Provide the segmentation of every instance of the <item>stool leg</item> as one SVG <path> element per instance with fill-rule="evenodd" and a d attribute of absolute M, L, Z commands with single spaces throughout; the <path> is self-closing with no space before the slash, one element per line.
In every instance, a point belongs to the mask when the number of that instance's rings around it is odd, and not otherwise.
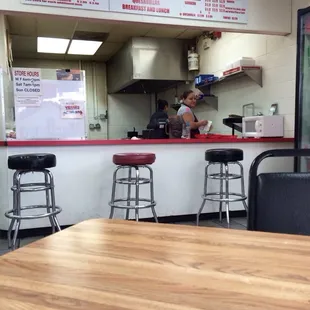
<path fill-rule="evenodd" d="M 113 217 L 115 208 L 113 206 L 115 202 L 116 188 L 116 186 L 117 182 L 116 184 L 117 173 L 121 168 L 122 167 L 117 167 L 113 174 L 112 188 L 111 199 L 111 206 L 112 204 L 110 212 L 109 219 L 112 219 Z"/>
<path fill-rule="evenodd" d="M 51 194 L 51 203 L 52 211 L 55 212 L 56 210 L 55 192 L 55 188 L 54 179 L 52 173 L 49 171 L 46 172 L 48 173 L 50 180 L 50 184 L 51 190 L 50 188 Z M 58 231 L 61 231 L 61 229 L 56 215 L 55 215 L 52 217 L 56 228 L 57 228 Z"/>
<path fill-rule="evenodd" d="M 221 175 L 220 184 L 220 199 L 223 199 L 224 195 L 223 188 L 224 179 L 223 181 L 224 174 L 223 171 L 223 165 L 221 162 L 220 167 L 220 177 Z M 222 211 L 223 202 L 221 200 L 219 207 L 219 221 L 222 222 L 222 213 L 223 209 Z"/>
<path fill-rule="evenodd" d="M 13 177 L 13 215 L 17 215 L 17 204 L 18 206 L 17 198 L 17 182 L 16 184 L 17 176 L 18 171 L 15 171 Z M 7 233 L 8 239 L 8 249 L 12 249 L 12 232 L 15 225 L 16 219 L 11 219 L 11 221 L 8 230 L 8 235 Z"/>
<path fill-rule="evenodd" d="M 225 199 L 229 199 L 229 170 L 228 163 L 225 163 L 225 188 Z M 230 202 L 226 201 L 226 211 L 227 221 L 228 229 L 230 226 L 229 209 L 229 203 Z"/>
<path fill-rule="evenodd" d="M 22 172 L 18 172 L 14 175 L 15 179 L 14 182 L 16 185 L 16 215 L 20 216 L 21 214 L 21 200 L 20 181 Z M 16 223 L 13 236 L 12 245 L 11 247 L 13 251 L 14 250 L 18 247 L 19 247 L 19 242 L 17 246 L 17 240 L 20 227 L 21 221 L 20 219 L 16 219 Z"/>
<path fill-rule="evenodd" d="M 244 197 L 246 197 L 245 191 L 244 178 L 244 172 L 243 165 L 241 163 L 237 162 L 237 166 L 238 164 L 240 168 L 241 180 L 241 192 Z M 248 208 L 245 200 L 242 201 L 245 211 L 248 212 Z"/>
<path fill-rule="evenodd" d="M 147 166 L 146 167 L 150 173 L 150 194 L 151 204 L 155 204 L 154 185 L 153 176 L 153 169 L 151 167 Z M 155 206 L 153 205 L 151 208 L 155 222 L 158 223 L 158 218 L 155 210 Z"/>
<path fill-rule="evenodd" d="M 208 177 L 208 170 L 210 166 L 210 164 L 209 164 L 205 167 L 205 171 L 204 188 L 204 197 L 206 197 L 207 193 Z M 197 214 L 196 223 L 197 226 L 199 226 L 200 216 L 204 208 L 206 203 L 206 199 L 204 198 L 203 197 L 203 201 L 199 210 Z"/>
<path fill-rule="evenodd" d="M 47 171 L 44 171 L 45 187 L 47 187 L 46 192 L 45 190 L 46 202 L 47 212 L 50 213 L 51 213 L 50 196 L 50 188 L 47 188 L 51 186 L 49 180 L 49 176 Z M 49 220 L 52 228 L 52 232 L 54 235 L 55 231 L 55 223 L 53 217 L 54 216 L 49 216 Z"/>
<path fill-rule="evenodd" d="M 135 168 L 136 170 L 135 187 L 136 187 L 135 194 L 135 218 L 138 223 L 139 220 L 139 207 L 138 209 L 139 203 L 139 182 L 140 176 L 139 167 L 136 166 Z"/>
<path fill-rule="evenodd" d="M 127 195 L 127 203 L 128 209 L 126 211 L 126 220 L 129 220 L 129 217 L 130 209 L 129 209 L 131 201 L 131 184 L 132 183 L 128 184 Z M 131 173 L 132 175 L 132 168 L 130 167 L 129 166 L 128 179 L 130 183 L 132 180 Z"/>

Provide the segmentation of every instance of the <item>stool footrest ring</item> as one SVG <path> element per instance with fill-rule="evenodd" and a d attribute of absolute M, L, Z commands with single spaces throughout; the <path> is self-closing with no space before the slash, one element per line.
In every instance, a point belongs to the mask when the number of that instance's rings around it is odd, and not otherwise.
<path fill-rule="evenodd" d="M 30 183 L 26 184 L 21 184 L 20 187 L 19 192 L 38 192 L 43 191 L 50 190 L 54 187 L 49 184 L 39 183 Z M 17 186 L 10 187 L 13 192 L 18 191 Z"/>
<path fill-rule="evenodd" d="M 209 179 L 224 180 L 228 179 L 229 180 L 234 180 L 241 179 L 242 176 L 237 174 L 228 174 L 228 177 L 226 177 L 226 174 L 223 174 L 218 173 L 214 174 L 210 174 L 206 177 Z"/>
<path fill-rule="evenodd" d="M 116 183 L 119 184 L 132 185 L 134 185 L 132 186 L 137 185 L 136 178 L 134 177 L 132 177 L 130 181 L 129 178 L 120 178 L 115 180 Z M 139 178 L 139 180 L 138 184 L 141 185 L 146 184 L 150 184 L 151 180 L 146 178 Z"/>
<path fill-rule="evenodd" d="M 14 209 L 10 210 L 5 213 L 5 216 L 10 219 L 28 220 L 45 218 L 59 214 L 62 210 L 60 207 L 56 206 L 54 211 L 48 213 L 35 215 L 20 215 L 12 214 L 16 211 Z M 22 207 L 20 209 L 21 211 L 37 209 L 45 209 L 48 207 L 45 205 L 30 205 L 32 206 L 28 206 Z M 52 209 L 51 205 L 50 208 Z"/>
<path fill-rule="evenodd" d="M 224 197 L 225 195 L 225 193 L 217 193 L 213 192 L 215 193 L 208 193 L 207 195 L 203 195 L 202 197 L 204 200 L 218 202 L 237 202 L 244 201 L 248 198 L 247 197 L 241 194 L 235 193 L 229 193 L 229 197 L 237 197 L 235 198 L 221 198 L 221 196 Z M 214 197 L 214 196 L 218 196 L 219 197 Z"/>
<path fill-rule="evenodd" d="M 149 199 L 139 198 L 139 204 L 138 206 L 128 205 L 130 206 L 124 205 L 118 204 L 118 203 L 130 201 L 130 202 L 134 202 L 136 201 L 134 197 L 129 200 L 125 198 L 123 199 L 115 199 L 113 202 L 109 202 L 109 206 L 114 208 L 128 210 L 140 209 L 144 209 L 151 208 L 156 206 L 156 202 Z M 149 203 L 146 205 L 140 205 L 140 202 L 144 202 Z"/>

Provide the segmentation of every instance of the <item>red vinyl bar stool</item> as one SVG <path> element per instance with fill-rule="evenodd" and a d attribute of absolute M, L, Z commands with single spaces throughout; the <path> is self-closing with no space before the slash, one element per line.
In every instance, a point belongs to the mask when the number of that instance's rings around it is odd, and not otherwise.
<path fill-rule="evenodd" d="M 121 209 L 126 210 L 126 220 L 130 219 L 129 218 L 130 209 L 135 211 L 135 217 L 136 221 L 139 221 L 139 210 L 150 208 L 153 214 L 155 220 L 158 224 L 158 219 L 155 210 L 156 203 L 154 199 L 153 171 L 150 166 L 155 162 L 156 158 L 155 154 L 149 153 L 124 153 L 122 154 L 115 154 L 113 157 L 113 162 L 117 167 L 113 175 L 113 180 L 111 200 L 109 204 L 111 208 L 109 219 L 112 219 L 114 214 L 115 209 Z M 116 198 L 116 190 L 117 184 L 127 185 L 127 198 Z M 150 187 L 150 198 L 140 198 L 140 185 L 144 185 L 149 183 Z M 140 169 L 146 168 L 149 172 L 149 178 L 144 178 L 140 177 Z M 122 178 L 117 177 L 118 172 L 124 169 L 128 170 L 128 177 Z M 135 196 L 132 198 L 131 192 L 133 186 L 135 189 Z M 133 168 L 135 171 L 135 176 L 132 175 Z"/>

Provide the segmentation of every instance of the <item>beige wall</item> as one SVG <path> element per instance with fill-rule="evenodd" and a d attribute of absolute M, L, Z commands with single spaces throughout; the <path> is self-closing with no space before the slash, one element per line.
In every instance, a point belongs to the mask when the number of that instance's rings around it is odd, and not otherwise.
<path fill-rule="evenodd" d="M 108 95 L 109 111 L 109 135 L 110 139 L 114 139 L 127 137 L 127 131 L 132 131 L 134 126 L 140 134 L 145 129 L 150 119 L 151 114 L 153 110 L 154 105 L 153 96 L 149 95 L 140 94 L 136 95 L 130 95 L 119 94 L 115 95 Z"/>

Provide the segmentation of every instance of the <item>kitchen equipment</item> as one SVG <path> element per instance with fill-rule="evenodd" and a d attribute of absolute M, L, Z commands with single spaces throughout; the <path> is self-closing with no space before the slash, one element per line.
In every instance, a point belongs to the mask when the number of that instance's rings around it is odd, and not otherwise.
<path fill-rule="evenodd" d="M 133 137 L 138 137 L 138 133 L 135 128 L 136 127 L 133 127 L 133 131 L 128 131 L 127 134 L 127 138 L 131 138 L 130 139 Z"/>
<path fill-rule="evenodd" d="M 284 120 L 283 116 L 279 115 L 275 115 L 273 116 L 258 116 L 244 117 L 242 120 L 242 131 L 243 137 L 253 137 L 257 138 L 264 137 L 284 137 Z"/>
<path fill-rule="evenodd" d="M 235 134 L 235 131 L 238 131 L 242 133 L 242 122 L 243 116 L 235 115 L 233 114 L 228 116 L 230 117 L 228 118 L 223 119 L 223 124 L 229 127 L 230 128 L 232 128 L 232 136 L 236 135 Z"/>
<path fill-rule="evenodd" d="M 188 72 L 187 55 L 186 43 L 182 40 L 161 38 L 139 37 L 135 37 L 130 39 L 128 43 L 123 46 L 107 63 L 107 75 L 108 93 L 125 93 L 129 94 L 146 93 L 155 93 L 167 88 L 174 87 L 180 82 L 185 82 L 190 80 Z"/>
<path fill-rule="evenodd" d="M 254 103 L 251 103 L 243 105 L 243 117 L 250 116 L 254 116 L 254 114 L 255 108 Z M 247 110 L 250 109 L 251 109 L 251 114 L 249 115 L 247 115 Z"/>

